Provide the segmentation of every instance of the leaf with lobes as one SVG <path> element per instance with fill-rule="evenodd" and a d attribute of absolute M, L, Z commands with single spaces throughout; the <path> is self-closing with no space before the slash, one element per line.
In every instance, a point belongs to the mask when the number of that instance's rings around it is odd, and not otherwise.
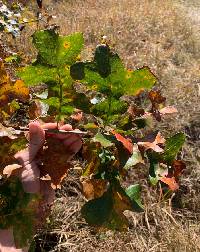
<path fill-rule="evenodd" d="M 96 47 L 95 54 L 93 61 L 83 62 L 78 62 L 71 66 L 70 71 L 71 75 L 74 80 L 79 80 L 83 83 L 89 88 L 96 91 L 100 92 L 104 94 L 118 98 L 123 95 L 138 95 L 142 91 L 151 89 L 153 87 L 157 80 L 148 67 L 144 67 L 140 69 L 134 71 L 125 69 L 124 65 L 122 61 L 118 55 L 112 52 L 107 44 L 101 44 Z"/>
<path fill-rule="evenodd" d="M 82 33 L 76 33 L 66 36 L 62 36 L 57 33 L 54 29 L 49 29 L 47 30 L 43 30 L 37 31 L 32 35 L 33 39 L 33 43 L 38 51 L 38 62 L 47 66 L 49 65 L 51 66 L 58 67 L 75 63 L 75 62 L 83 47 L 83 45 L 84 41 Z"/>

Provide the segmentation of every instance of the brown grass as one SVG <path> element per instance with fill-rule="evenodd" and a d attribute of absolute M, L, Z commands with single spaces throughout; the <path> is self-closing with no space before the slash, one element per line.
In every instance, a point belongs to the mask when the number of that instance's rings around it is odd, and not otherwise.
<path fill-rule="evenodd" d="M 36 238 L 38 246 L 36 251 L 71 251 L 102 251 L 175 252 L 190 252 L 200 251 L 200 163 L 200 155 L 199 151 L 200 143 L 200 107 L 199 103 L 200 91 L 199 65 L 200 61 L 200 32 L 198 27 L 199 23 L 191 19 L 190 8 L 198 8 L 198 1 L 148 0 L 103 0 L 99 1 L 89 0 L 49 0 L 44 2 L 50 13 L 57 14 L 57 19 L 53 21 L 60 26 L 61 33 L 68 34 L 77 31 L 84 32 L 86 47 L 82 57 L 91 57 L 91 51 L 100 39 L 101 35 L 106 35 L 123 59 L 128 68 L 137 68 L 147 64 L 157 76 L 163 93 L 167 96 L 169 104 L 175 104 L 180 113 L 172 119 L 166 120 L 159 126 L 165 134 L 182 129 L 188 136 L 188 140 L 181 154 L 188 166 L 187 172 L 181 182 L 182 186 L 179 193 L 175 197 L 173 205 L 169 202 L 159 203 L 155 192 L 144 186 L 145 204 L 148 210 L 143 214 L 127 213 L 131 226 L 127 233 L 117 233 L 109 232 L 98 234 L 86 225 L 79 212 L 83 200 L 78 187 L 78 180 L 75 176 L 67 178 L 62 190 L 59 194 L 54 207 L 50 222 L 47 226 Z M 29 36 L 33 29 L 25 31 L 19 41 L 14 46 L 15 50 L 24 51 L 28 61 L 35 52 L 31 49 Z"/>

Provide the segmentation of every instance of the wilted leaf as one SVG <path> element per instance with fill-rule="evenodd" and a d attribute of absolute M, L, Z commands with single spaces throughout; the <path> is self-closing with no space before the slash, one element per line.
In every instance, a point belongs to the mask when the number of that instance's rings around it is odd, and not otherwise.
<path fill-rule="evenodd" d="M 186 164 L 181 160 L 174 160 L 172 164 L 173 174 L 176 179 L 177 181 L 179 177 L 181 174 L 182 174 L 186 167 Z"/>
<path fill-rule="evenodd" d="M 157 106 L 157 104 L 160 104 L 165 102 L 166 100 L 166 98 L 162 96 L 160 91 L 156 91 L 152 90 L 148 93 L 150 94 L 148 95 L 151 102 L 152 102 L 153 106 Z"/>
<path fill-rule="evenodd" d="M 160 91 L 157 91 L 151 90 L 148 95 L 150 100 L 152 104 L 152 106 L 151 111 L 150 111 L 157 121 L 161 121 L 161 114 L 159 110 L 159 106 L 165 102 L 166 98 L 162 96 Z"/>
<path fill-rule="evenodd" d="M 2 172 L 5 166 L 10 164 L 11 163 L 15 162 L 14 155 L 19 151 L 25 148 L 26 148 L 27 142 L 27 140 L 24 135 L 23 136 L 19 136 L 19 137 L 15 139 L 11 139 L 8 137 L 0 137 L 0 174 L 2 174 Z"/>
<path fill-rule="evenodd" d="M 26 102 L 29 98 L 29 89 L 25 87 L 24 83 L 20 80 L 15 81 L 17 82 L 12 82 L 10 78 L 6 72 L 5 67 L 4 69 L 4 65 L 1 60 L 0 63 L 0 74 L 2 74 L 0 77 L 0 114 L 6 113 L 4 112 L 5 108 L 7 111 L 7 113 L 11 112 L 13 109 L 12 105 L 8 103 L 12 103 L 12 101 L 18 99 L 19 101 Z"/>
<path fill-rule="evenodd" d="M 142 114 L 143 116 L 145 112 L 143 108 L 138 107 L 134 105 L 130 105 L 132 106 L 129 106 L 128 111 L 127 111 L 133 118 L 142 116 Z"/>
<path fill-rule="evenodd" d="M 83 145 L 83 149 L 82 153 L 84 158 L 87 162 L 87 164 L 84 170 L 83 175 L 84 176 L 89 176 L 98 172 L 98 169 L 100 165 L 99 149 L 98 147 L 99 143 L 91 142 L 89 143 L 85 143 L 87 144 Z"/>
<path fill-rule="evenodd" d="M 86 198 L 88 200 L 90 200 L 101 197 L 107 190 L 108 185 L 108 181 L 101 179 L 87 179 L 82 182 L 83 194 Z"/>
<path fill-rule="evenodd" d="M 0 86 L 5 83 L 6 83 L 10 82 L 10 78 L 6 71 L 2 60 L 0 58 Z"/>
<path fill-rule="evenodd" d="M 69 159 L 69 158 L 72 154 L 65 148 L 64 143 L 60 140 L 55 138 L 49 137 L 47 139 L 47 144 L 46 149 L 40 152 L 39 157 L 42 163 L 41 167 L 40 165 L 41 177 L 42 177 L 48 174 L 51 178 L 52 187 L 55 188 L 59 188 L 62 181 L 67 174 L 68 169 L 70 168 L 70 164 L 68 163 Z"/>
<path fill-rule="evenodd" d="M 168 114 L 177 113 L 178 111 L 175 107 L 171 106 L 166 106 L 168 107 L 165 107 L 159 110 L 160 114 L 163 115 Z"/>

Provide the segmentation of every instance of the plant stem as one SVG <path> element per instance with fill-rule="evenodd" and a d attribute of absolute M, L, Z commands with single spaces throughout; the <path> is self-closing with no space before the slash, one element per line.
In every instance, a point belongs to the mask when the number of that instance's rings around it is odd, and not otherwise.
<path fill-rule="evenodd" d="M 106 124 L 108 121 L 109 117 L 111 113 L 112 99 L 112 86 L 109 76 L 108 79 L 110 86 L 110 92 L 111 92 L 109 96 L 108 97 L 108 108 L 107 117 Z"/>
<path fill-rule="evenodd" d="M 57 127 L 58 129 L 58 125 L 61 118 L 61 113 L 63 98 L 63 84 L 61 80 L 60 76 L 58 73 L 59 85 L 59 103 L 58 114 L 57 123 Z"/>

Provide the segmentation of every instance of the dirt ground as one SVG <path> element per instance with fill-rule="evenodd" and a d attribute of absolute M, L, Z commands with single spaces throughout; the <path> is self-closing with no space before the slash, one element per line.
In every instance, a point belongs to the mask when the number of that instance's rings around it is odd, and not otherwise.
<path fill-rule="evenodd" d="M 179 191 L 172 200 L 165 202 L 160 202 L 155 191 L 146 185 L 143 190 L 146 211 L 140 215 L 130 212 L 126 213 L 129 218 L 130 224 L 130 230 L 124 233 L 112 232 L 97 233 L 84 222 L 80 215 L 80 209 L 84 200 L 81 195 L 78 175 L 81 171 L 81 163 L 75 163 L 75 168 L 70 173 L 57 197 L 51 216 L 47 225 L 35 238 L 37 245 L 36 251 L 66 252 L 85 251 L 110 251 L 167 252 L 196 252 L 200 251 L 200 121 L 200 25 L 200 2 L 196 0 L 187 1 L 159 0 L 65 0 L 44 0 L 44 5 L 56 18 L 52 22 L 60 26 L 60 33 L 67 34 L 77 31 L 83 32 L 86 44 L 83 57 L 91 57 L 91 51 L 99 41 L 102 35 L 107 35 L 113 46 L 123 59 L 127 67 L 135 69 L 146 65 L 150 67 L 159 80 L 159 85 L 169 104 L 177 107 L 179 114 L 162 122 L 158 127 L 166 136 L 176 131 L 184 131 L 187 136 L 187 141 L 180 156 L 186 161 L 187 169 L 181 181 L 181 186 Z M 27 55 L 27 62 L 34 54 L 30 38 L 32 28 L 28 28 L 22 35 L 12 49 Z M 34 12 L 33 3 L 29 2 Z"/>

